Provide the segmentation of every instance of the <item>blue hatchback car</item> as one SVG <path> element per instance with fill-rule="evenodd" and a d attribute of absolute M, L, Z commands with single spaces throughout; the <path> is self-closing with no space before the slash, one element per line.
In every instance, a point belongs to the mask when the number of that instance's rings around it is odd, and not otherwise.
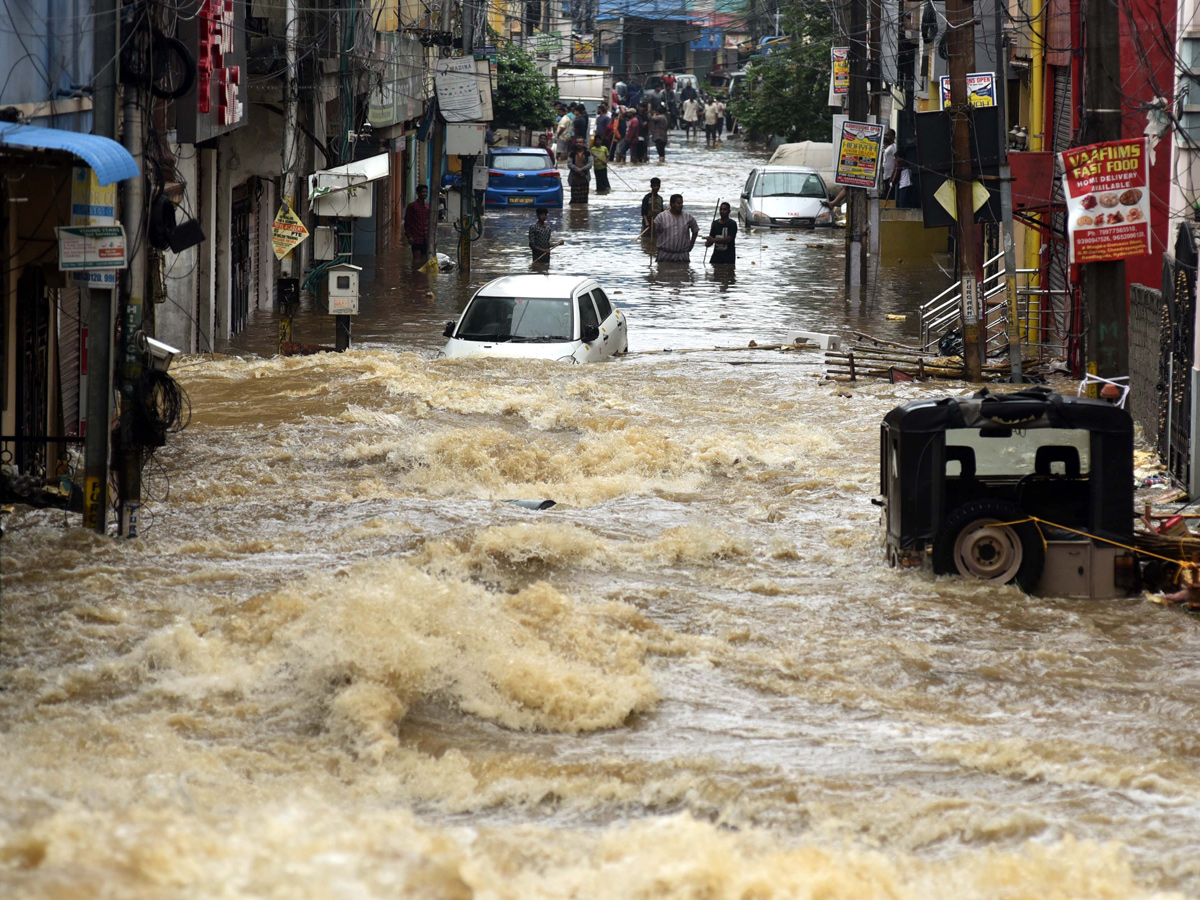
<path fill-rule="evenodd" d="M 548 150 L 534 147 L 505 147 L 488 150 L 489 184 L 486 193 L 486 205 L 504 207 L 532 206 L 541 207 L 562 207 L 564 196 L 561 175 Z"/>

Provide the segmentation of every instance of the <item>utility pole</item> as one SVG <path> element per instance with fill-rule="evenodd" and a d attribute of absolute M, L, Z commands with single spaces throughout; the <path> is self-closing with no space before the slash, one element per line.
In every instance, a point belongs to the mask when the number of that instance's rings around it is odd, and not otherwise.
<path fill-rule="evenodd" d="M 299 26 L 296 0 L 285 0 L 285 57 L 286 65 L 282 159 L 283 193 L 282 202 L 294 211 L 296 195 L 298 158 L 297 129 L 299 93 L 299 74 L 297 70 L 297 50 Z M 279 325 L 278 351 L 282 353 L 284 342 L 292 340 L 292 322 L 299 305 L 300 293 L 293 248 L 281 260 L 281 276 L 278 288 L 281 317 Z"/>
<path fill-rule="evenodd" d="M 883 7 L 882 0 L 870 0 L 870 14 L 868 63 L 871 83 L 870 104 L 870 112 L 876 123 L 882 124 L 885 133 L 890 123 L 890 99 L 888 104 L 887 119 L 882 118 L 881 100 L 883 80 L 882 73 L 882 52 L 881 31 Z M 878 264 L 881 234 L 880 191 L 882 187 L 882 143 L 880 147 L 878 187 L 869 192 L 868 199 L 869 206 L 868 229 L 869 234 L 868 253 Z"/>
<path fill-rule="evenodd" d="M 1006 327 L 1010 365 L 1010 381 L 1017 383 L 1023 383 L 1021 336 L 1017 290 L 1011 179 L 1011 170 L 1008 159 L 1006 122 L 1008 105 L 1007 84 L 1007 57 L 1004 51 L 1004 36 L 1001 4 L 997 4 L 995 11 L 996 47 L 997 70 L 995 74 L 997 97 L 998 140 L 1001 205 L 1001 238 L 1004 252 L 1005 292 L 1008 308 Z"/>
<path fill-rule="evenodd" d="M 1121 139 L 1121 107 L 1119 23 L 1117 6 L 1110 0 L 1086 0 L 1087 45 L 1085 49 L 1084 120 L 1085 144 L 1112 141 Z M 1105 378 L 1129 373 L 1127 308 L 1125 262 L 1120 260 L 1082 264 L 1085 309 L 1087 317 L 1086 356 L 1087 371 Z"/>
<path fill-rule="evenodd" d="M 469 274 L 471 266 L 471 232 L 473 189 L 473 168 L 475 160 L 474 156 L 459 155 L 459 167 L 461 180 L 459 220 L 457 226 L 459 234 L 458 262 L 464 275 Z M 466 59 L 474 60 L 476 3 L 472 0 L 464 0 L 462 20 L 463 42 L 463 54 Z M 574 52 L 574 41 L 572 41 L 572 57 Z"/>
<path fill-rule="evenodd" d="M 144 292 L 146 279 L 147 235 L 147 208 L 143 177 L 144 133 L 142 105 L 145 94 L 142 88 L 126 84 L 123 103 L 124 121 L 123 144 L 137 163 L 138 174 L 124 182 L 123 217 L 127 226 L 132 251 L 126 275 L 126 297 L 122 306 L 122 348 L 120 389 L 123 414 L 119 434 L 118 496 L 119 500 L 119 532 L 122 537 L 136 538 L 138 517 L 141 501 L 141 446 L 132 435 L 136 385 L 144 372 L 138 342 L 142 329 Z"/>
<path fill-rule="evenodd" d="M 84 527 L 105 534 L 107 529 L 108 485 L 111 436 L 115 291 L 111 288 L 88 286 L 86 368 L 81 374 L 87 376 L 84 477 Z M 97 135 L 116 140 L 116 101 L 119 79 L 119 18 L 120 0 L 96 0 L 93 34 L 93 58 L 99 61 L 113 61 L 108 65 L 97 66 L 94 82 L 93 102 L 94 130 Z"/>
<path fill-rule="evenodd" d="M 866 122 L 869 112 L 867 41 L 867 0 L 849 0 L 849 89 L 848 118 L 854 122 Z M 846 285 L 851 292 L 863 284 L 867 261 L 867 247 L 866 236 L 869 214 L 868 190 L 851 186 L 848 190 L 849 204 L 849 219 L 846 234 Z"/>
<path fill-rule="evenodd" d="M 972 0 L 946 0 L 948 64 L 951 90 L 952 148 L 952 174 L 956 198 L 957 244 L 962 289 L 963 355 L 965 380 L 978 383 L 981 376 L 982 354 L 986 347 L 986 310 L 982 293 L 982 273 L 977 251 L 977 230 L 974 222 L 973 183 L 969 127 L 969 107 L 966 76 L 974 67 L 974 10 Z"/>
<path fill-rule="evenodd" d="M 437 243 L 442 174 L 442 161 L 445 143 L 445 123 L 441 122 L 437 114 L 432 122 L 433 138 L 431 142 L 428 193 L 430 205 L 428 243 L 429 257 L 433 260 L 437 260 Z M 449 33 L 451 29 L 451 0 L 441 0 L 441 14 L 440 27 L 442 32 Z"/>

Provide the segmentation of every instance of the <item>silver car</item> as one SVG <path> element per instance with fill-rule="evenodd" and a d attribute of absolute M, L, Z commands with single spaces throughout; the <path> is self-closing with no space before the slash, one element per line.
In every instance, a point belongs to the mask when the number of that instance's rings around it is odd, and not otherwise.
<path fill-rule="evenodd" d="M 505 276 L 486 283 L 470 300 L 458 321 L 447 323 L 444 335 L 449 340 L 439 356 L 446 358 L 474 356 L 523 357 L 574 363 L 592 362 L 628 352 L 627 324 L 624 314 L 613 306 L 599 283 L 590 277 L 578 276 L 529 274 Z"/>
<path fill-rule="evenodd" d="M 834 221 L 825 182 L 817 170 L 809 167 L 768 165 L 752 169 L 741 194 L 739 215 L 747 225 L 765 227 L 830 227 Z"/>

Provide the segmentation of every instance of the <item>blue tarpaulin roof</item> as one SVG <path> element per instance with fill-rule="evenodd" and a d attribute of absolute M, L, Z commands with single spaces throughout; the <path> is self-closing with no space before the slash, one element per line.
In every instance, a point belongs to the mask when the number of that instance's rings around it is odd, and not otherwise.
<path fill-rule="evenodd" d="M 65 151 L 71 153 L 85 162 L 96 172 L 98 183 L 104 185 L 136 176 L 139 172 L 136 162 L 130 153 L 119 143 L 109 138 L 85 133 L 13 123 L 0 123 L 0 144 L 17 147 Z"/>

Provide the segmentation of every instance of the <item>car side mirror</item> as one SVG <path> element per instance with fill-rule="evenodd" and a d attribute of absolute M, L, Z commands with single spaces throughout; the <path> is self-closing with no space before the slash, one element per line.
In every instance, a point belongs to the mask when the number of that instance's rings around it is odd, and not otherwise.
<path fill-rule="evenodd" d="M 599 326 L 594 325 L 584 325 L 581 329 L 581 339 L 585 342 L 589 343 L 598 339 L 600 334 Z"/>
<path fill-rule="evenodd" d="M 741 199 L 749 199 L 750 195 L 749 192 L 743 191 L 740 195 Z"/>
<path fill-rule="evenodd" d="M 449 338 L 453 337 L 453 332 L 456 324 L 453 320 L 447 323 L 443 332 L 443 336 Z"/>

